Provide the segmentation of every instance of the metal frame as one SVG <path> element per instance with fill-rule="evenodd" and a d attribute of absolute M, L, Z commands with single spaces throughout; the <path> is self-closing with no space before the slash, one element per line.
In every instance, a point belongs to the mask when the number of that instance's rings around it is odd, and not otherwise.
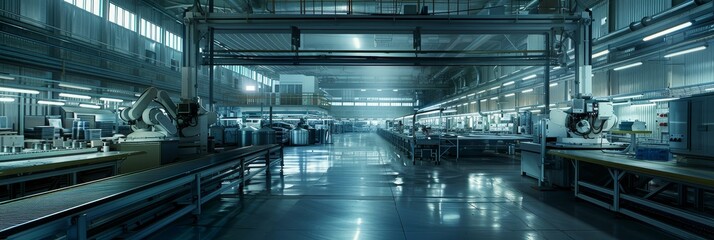
<path fill-rule="evenodd" d="M 615 212 L 623 214 L 655 226 L 679 237 L 690 239 L 705 239 L 700 236 L 682 229 L 663 221 L 642 214 L 635 208 L 622 207 L 622 201 L 646 207 L 658 212 L 674 216 L 691 221 L 699 223 L 705 226 L 714 226 L 714 218 L 710 216 L 706 216 L 672 206 L 659 203 L 655 201 L 651 200 L 652 197 L 662 193 L 666 188 L 672 185 L 677 185 L 678 202 L 682 205 L 687 201 L 686 192 L 686 188 L 691 188 L 695 191 L 694 201 L 696 207 L 702 208 L 703 194 L 704 190 L 712 191 L 712 187 L 705 187 L 690 183 L 672 180 L 662 176 L 654 176 L 638 172 L 611 167 L 589 162 L 587 163 L 597 165 L 606 168 L 609 174 L 609 179 L 606 183 L 596 184 L 582 179 L 580 160 L 571 159 L 574 170 L 575 180 L 574 189 L 574 195 L 579 198 Z M 656 179 L 666 181 L 662 186 L 651 191 L 644 196 L 640 197 L 626 192 L 627 188 L 623 188 L 622 180 L 630 176 L 646 177 L 647 181 L 640 181 L 644 184 L 648 184 L 649 180 Z M 609 202 L 599 199 L 583 189 L 590 190 L 609 197 L 611 201 Z"/>

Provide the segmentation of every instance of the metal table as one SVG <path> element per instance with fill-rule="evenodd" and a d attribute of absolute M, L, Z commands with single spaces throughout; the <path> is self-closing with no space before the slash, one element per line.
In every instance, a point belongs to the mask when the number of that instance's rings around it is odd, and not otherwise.
<path fill-rule="evenodd" d="M 575 172 L 574 196 L 611 210 L 640 220 L 656 226 L 680 237 L 692 239 L 714 238 L 714 217 L 705 202 L 712 199 L 705 196 L 714 190 L 714 168 L 688 166 L 674 162 L 666 162 L 639 160 L 632 159 L 626 156 L 590 150 L 551 150 L 547 153 L 572 160 Z M 587 164 L 587 169 L 584 168 L 583 164 Z M 653 186 L 653 182 L 660 183 Z"/>

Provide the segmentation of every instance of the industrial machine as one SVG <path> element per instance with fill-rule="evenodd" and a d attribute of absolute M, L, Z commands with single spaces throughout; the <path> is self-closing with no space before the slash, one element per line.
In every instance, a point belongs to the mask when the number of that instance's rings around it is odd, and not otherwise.
<path fill-rule="evenodd" d="M 614 113 L 612 102 L 601 101 L 585 98 L 582 99 L 576 99 L 572 100 L 572 107 L 567 110 L 554 109 L 550 111 L 549 121 L 547 121 L 547 131 L 546 136 L 549 138 L 556 138 L 558 143 L 567 144 L 591 144 L 595 145 L 610 144 L 607 140 L 601 137 L 601 134 L 613 128 L 617 122 L 617 118 Z"/>
<path fill-rule="evenodd" d="M 162 141 L 171 140 L 179 140 L 183 145 L 198 146 L 196 150 L 189 152 L 199 154 L 207 151 L 208 127 L 217 121 L 217 115 L 202 108 L 197 100 L 184 100 L 177 105 L 171 100 L 167 92 L 151 87 L 143 92 L 137 101 L 131 106 L 121 111 L 119 115 L 122 120 L 130 124 L 133 132 L 126 137 L 126 142 Z"/>
<path fill-rule="evenodd" d="M 682 160 L 687 159 L 692 161 L 696 160 L 712 160 L 714 157 L 714 149 L 710 140 L 714 138 L 714 127 L 711 122 L 714 117 L 714 113 L 710 110 L 714 109 L 714 94 L 707 94 L 676 100 L 669 103 L 670 112 L 669 115 L 669 131 L 670 129 L 669 143 L 670 151 Z M 711 165 L 711 161 L 707 162 Z"/>

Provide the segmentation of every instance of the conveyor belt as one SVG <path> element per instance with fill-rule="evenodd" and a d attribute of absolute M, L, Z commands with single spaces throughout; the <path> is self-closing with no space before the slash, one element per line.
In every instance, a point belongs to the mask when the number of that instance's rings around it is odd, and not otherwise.
<path fill-rule="evenodd" d="M 246 147 L 207 156 L 196 160 L 174 164 L 139 172 L 109 178 L 100 181 L 77 185 L 64 189 L 26 197 L 0 203 L 0 239 L 15 234 L 49 222 L 79 213 L 100 205 L 120 199 L 125 196 L 177 179 L 181 178 L 238 158 L 247 157 L 257 154 L 264 154 L 266 150 L 279 149 L 280 145 L 266 145 Z"/>
<path fill-rule="evenodd" d="M 714 187 L 714 169 L 698 167 L 696 168 L 684 166 L 671 162 L 664 162 L 640 160 L 631 159 L 623 155 L 603 153 L 602 151 L 584 150 L 549 150 L 549 154 L 561 157 L 605 166 L 649 175 L 653 176 L 666 178 L 677 181 L 682 182 L 692 183 L 707 187 Z"/>
<path fill-rule="evenodd" d="M 47 171 L 67 167 L 112 161 L 134 155 L 142 154 L 144 152 L 134 151 L 115 151 L 111 152 L 99 152 L 74 155 L 25 160 L 7 161 L 0 162 L 0 177 L 9 176 L 20 174 Z"/>

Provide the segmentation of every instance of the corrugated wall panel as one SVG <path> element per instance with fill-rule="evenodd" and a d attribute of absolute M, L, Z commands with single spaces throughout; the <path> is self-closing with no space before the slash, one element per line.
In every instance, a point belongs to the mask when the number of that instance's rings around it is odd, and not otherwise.
<path fill-rule="evenodd" d="M 677 87 L 714 82 L 714 57 L 714 48 L 710 47 L 703 51 L 688 54 L 673 58 L 671 59 L 672 69 L 672 87 Z"/>
<path fill-rule="evenodd" d="M 641 137 L 653 139 L 659 139 L 662 133 L 662 129 L 658 126 L 656 121 L 657 119 L 656 113 L 658 108 L 666 109 L 668 107 L 667 103 L 661 103 L 654 106 L 615 106 L 615 113 L 618 118 L 620 122 L 623 121 L 632 121 L 637 120 L 645 122 L 648 130 L 652 131 L 652 134 L 638 135 L 638 137 Z"/>
<path fill-rule="evenodd" d="M 593 38 L 598 38 L 605 35 L 609 33 L 608 28 L 608 21 L 611 21 L 608 18 L 609 11 L 608 10 L 609 6 L 609 2 L 605 2 L 604 4 L 600 4 L 592 9 L 593 25 L 593 29 L 592 34 Z"/>
<path fill-rule="evenodd" d="M 612 90 L 611 94 L 615 95 L 618 94 L 623 94 L 662 89 L 667 88 L 668 71 L 665 62 L 661 61 L 647 61 L 642 66 L 612 72 Z"/>
<path fill-rule="evenodd" d="M 639 21 L 646 16 L 650 16 L 671 8 L 671 0 L 616 0 L 616 7 L 617 11 L 616 14 L 615 25 L 617 29 L 628 27 L 630 23 L 635 21 Z"/>

